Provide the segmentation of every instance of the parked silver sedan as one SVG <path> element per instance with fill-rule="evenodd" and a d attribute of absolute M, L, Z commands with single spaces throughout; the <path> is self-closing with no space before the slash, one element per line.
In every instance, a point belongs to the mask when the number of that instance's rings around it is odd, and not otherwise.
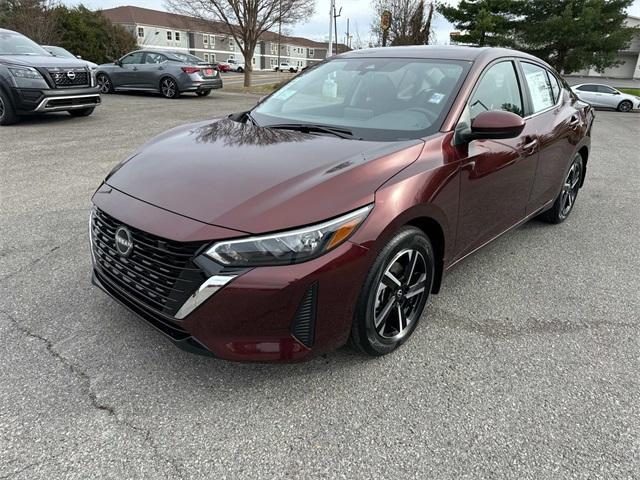
<path fill-rule="evenodd" d="M 199 96 L 208 96 L 213 89 L 222 88 L 223 84 L 219 71 L 212 65 L 202 61 L 198 57 L 180 52 L 141 50 L 129 53 L 113 63 L 99 65 L 96 71 L 96 77 L 102 93 L 110 93 L 118 91 L 145 91 L 161 93 L 165 98 L 177 98 L 181 93 L 192 92 Z"/>
<path fill-rule="evenodd" d="M 629 112 L 634 109 L 640 108 L 640 99 L 632 95 L 621 92 L 610 86 L 602 84 L 597 84 L 589 83 L 576 85 L 572 87 L 573 92 L 583 101 L 595 107 L 601 107 L 614 108 L 622 112 Z"/>

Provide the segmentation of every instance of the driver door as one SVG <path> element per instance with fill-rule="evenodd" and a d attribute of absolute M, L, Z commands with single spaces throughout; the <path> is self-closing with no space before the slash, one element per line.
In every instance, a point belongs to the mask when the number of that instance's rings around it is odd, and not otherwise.
<path fill-rule="evenodd" d="M 133 88 L 140 87 L 139 72 L 143 65 L 145 52 L 139 51 L 128 54 L 120 60 L 120 66 L 116 67 L 112 75 L 112 80 L 116 88 L 120 87 L 125 88 Z"/>
<path fill-rule="evenodd" d="M 535 127 L 526 124 L 521 134 L 515 138 L 501 139 L 478 139 L 459 146 L 461 156 L 460 171 L 460 198 L 456 246 L 457 258 L 461 258 L 483 245 L 526 217 L 527 204 L 533 183 L 538 159 L 538 139 Z M 524 116 L 524 96 L 515 64 L 510 59 L 490 65 L 483 74 L 469 100 L 462 118 L 457 128 L 467 128 L 480 112 L 495 110 L 504 110 Z"/>

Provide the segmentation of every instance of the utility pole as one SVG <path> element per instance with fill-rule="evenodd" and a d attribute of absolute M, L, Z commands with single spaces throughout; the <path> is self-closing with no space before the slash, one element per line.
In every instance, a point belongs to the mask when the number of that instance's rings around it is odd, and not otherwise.
<path fill-rule="evenodd" d="M 347 18 L 347 27 L 346 36 L 346 40 L 345 45 L 346 43 L 347 47 L 350 47 L 350 36 L 349 32 L 350 20 L 351 19 Z"/>
<path fill-rule="evenodd" d="M 334 1 L 334 7 L 333 5 L 334 13 L 334 20 L 335 40 L 335 52 L 336 56 L 339 52 L 338 45 L 338 39 L 337 22 L 337 18 L 341 16 L 342 7 L 340 7 L 340 9 L 337 14 L 336 12 L 335 14 L 336 9 L 335 4 L 335 0 Z"/>
<path fill-rule="evenodd" d="M 329 20 L 330 18 L 329 27 L 329 35 L 327 53 L 326 55 L 328 59 L 332 56 L 333 46 L 333 28 L 334 20 L 333 18 L 335 6 L 335 0 L 331 0 L 330 5 Z"/>

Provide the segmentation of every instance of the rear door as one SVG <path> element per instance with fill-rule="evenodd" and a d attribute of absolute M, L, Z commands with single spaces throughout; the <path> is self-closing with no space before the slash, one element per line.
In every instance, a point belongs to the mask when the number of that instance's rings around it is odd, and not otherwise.
<path fill-rule="evenodd" d="M 572 159 L 576 144 L 580 138 L 583 125 L 582 117 L 575 107 L 573 98 L 553 72 L 541 65 L 525 61 L 519 61 L 528 98 L 527 123 L 537 129 L 540 153 L 533 186 L 527 207 L 527 214 L 533 213 L 554 200 L 558 194 Z"/>
<path fill-rule="evenodd" d="M 597 91 L 597 85 L 586 84 L 580 86 L 576 88 L 576 92 L 579 98 L 584 101 L 592 105 L 596 105 L 598 100 Z"/>
<path fill-rule="evenodd" d="M 166 70 L 168 63 L 168 59 L 164 54 L 153 52 L 147 52 L 144 60 L 144 64 L 139 68 L 138 77 L 139 75 L 139 85 L 144 88 L 153 89 L 159 89 L 160 81 Z"/>

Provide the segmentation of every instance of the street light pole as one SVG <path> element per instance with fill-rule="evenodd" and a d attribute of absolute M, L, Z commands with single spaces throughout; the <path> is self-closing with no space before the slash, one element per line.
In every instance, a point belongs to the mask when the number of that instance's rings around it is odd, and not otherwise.
<path fill-rule="evenodd" d="M 281 39 L 282 17 L 282 0 L 280 0 L 279 3 L 279 14 L 278 35 L 278 39 L 277 66 L 277 70 L 281 69 L 280 68 L 281 58 L 280 59 L 281 51 Z"/>
<path fill-rule="evenodd" d="M 335 52 L 336 56 L 339 52 L 338 45 L 338 39 L 337 22 L 337 18 L 341 16 L 342 7 L 341 6 L 340 10 L 336 13 L 335 1 L 333 6 L 334 12 L 334 20 L 335 40 Z"/>
<path fill-rule="evenodd" d="M 332 56 L 333 48 L 333 27 L 334 21 L 333 17 L 335 8 L 335 0 L 331 0 L 330 5 L 329 20 L 329 35 L 327 52 L 326 57 L 328 58 Z"/>

